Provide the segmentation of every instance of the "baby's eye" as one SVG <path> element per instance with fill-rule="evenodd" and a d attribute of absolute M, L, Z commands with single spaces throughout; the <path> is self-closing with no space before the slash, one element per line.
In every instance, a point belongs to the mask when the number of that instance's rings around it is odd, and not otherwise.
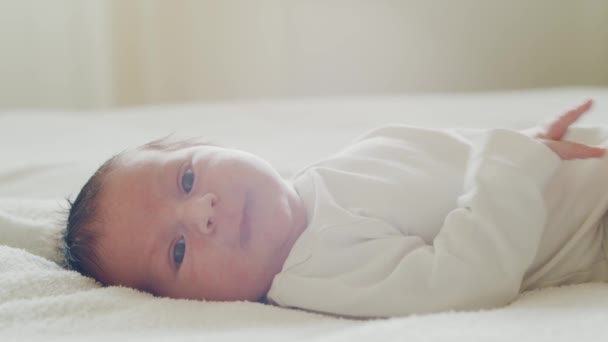
<path fill-rule="evenodd" d="M 193 186 L 195 177 L 193 172 L 192 169 L 188 168 L 183 174 L 181 180 L 181 185 L 184 192 L 189 193 L 192 191 Z"/>
<path fill-rule="evenodd" d="M 182 237 L 178 240 L 177 240 L 173 248 L 173 260 L 177 268 L 180 266 L 183 260 L 184 259 L 186 246 L 185 241 L 183 237 Z"/>

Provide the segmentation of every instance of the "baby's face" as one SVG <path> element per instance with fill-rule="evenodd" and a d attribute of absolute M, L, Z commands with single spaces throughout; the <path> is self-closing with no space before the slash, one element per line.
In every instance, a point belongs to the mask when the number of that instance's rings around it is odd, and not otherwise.
<path fill-rule="evenodd" d="M 286 181 L 266 162 L 246 152 L 212 146 L 193 146 L 172 151 L 140 150 L 127 153 L 107 175 L 99 200 L 100 215 L 102 220 L 98 251 L 104 275 L 102 282 L 143 289 L 164 297 L 216 300 L 256 300 L 267 292 L 275 274 L 279 272 L 292 246 L 306 224 L 306 213 L 301 201 L 291 184 Z"/>

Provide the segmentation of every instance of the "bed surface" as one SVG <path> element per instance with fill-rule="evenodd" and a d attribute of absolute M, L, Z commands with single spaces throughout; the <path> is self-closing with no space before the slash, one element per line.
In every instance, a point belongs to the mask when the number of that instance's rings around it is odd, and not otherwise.
<path fill-rule="evenodd" d="M 53 262 L 59 260 L 55 248 L 64 215 L 65 197 L 74 196 L 89 176 L 106 158 L 120 151 L 172 133 L 178 137 L 200 136 L 212 142 L 253 152 L 268 160 L 283 174 L 288 176 L 307 164 L 334 152 L 365 131 L 382 124 L 397 123 L 427 127 L 498 127 L 525 128 L 574 106 L 591 97 L 596 100 L 595 110 L 580 124 L 608 123 L 608 88 L 565 88 L 537 90 L 453 95 L 423 95 L 296 99 L 291 100 L 154 106 L 92 112 L 18 111 L 0 113 L 0 340 L 104 340 L 110 339 L 158 341 L 167 339 L 236 341 L 249 340 L 279 341 L 288 340 L 348 341 L 356 339 L 423 341 L 447 340 L 522 341 L 602 341 L 607 339 L 608 305 L 608 284 L 589 284 L 547 289 L 524 294 L 510 306 L 489 311 L 448 313 L 366 321 L 349 320 L 252 303 L 215 303 L 157 298 L 126 288 L 101 288 L 92 280 L 62 269 Z"/>

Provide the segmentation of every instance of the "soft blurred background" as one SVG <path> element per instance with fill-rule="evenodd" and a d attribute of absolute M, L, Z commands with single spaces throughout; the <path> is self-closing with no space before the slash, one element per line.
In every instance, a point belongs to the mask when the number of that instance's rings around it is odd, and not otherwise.
<path fill-rule="evenodd" d="M 199 0 L 0 0 L 0 110 L 20 108 L 71 109 L 97 109 L 132 105 L 315 96 L 389 94 L 432 92 L 462 92 L 562 86 L 608 86 L 608 1 L 600 0 Z"/>

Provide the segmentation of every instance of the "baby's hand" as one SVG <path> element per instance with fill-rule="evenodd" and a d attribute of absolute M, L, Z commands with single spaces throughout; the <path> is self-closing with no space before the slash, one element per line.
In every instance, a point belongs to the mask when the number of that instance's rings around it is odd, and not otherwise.
<path fill-rule="evenodd" d="M 544 143 L 548 147 L 552 150 L 563 160 L 578 159 L 599 158 L 605 155 L 606 149 L 563 140 L 562 139 L 566 134 L 570 126 L 576 122 L 583 114 L 589 111 L 593 103 L 591 99 L 578 107 L 568 111 L 550 122 L 546 127 L 541 127 L 534 131 L 533 137 Z"/>

